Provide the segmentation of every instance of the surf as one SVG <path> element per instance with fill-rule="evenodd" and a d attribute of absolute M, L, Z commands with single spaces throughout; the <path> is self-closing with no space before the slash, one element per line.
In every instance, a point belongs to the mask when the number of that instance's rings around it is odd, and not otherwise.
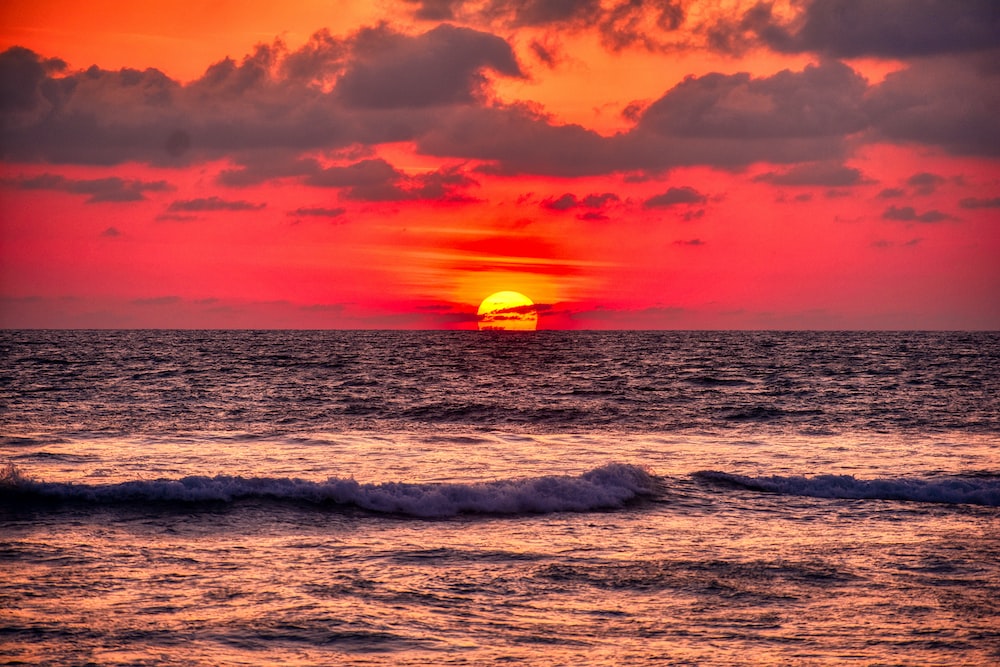
<path fill-rule="evenodd" d="M 620 508 L 642 497 L 656 494 L 656 478 L 642 467 L 612 462 L 576 476 L 560 475 L 504 479 L 473 483 L 424 483 L 395 481 L 380 483 L 361 483 L 351 478 L 331 477 L 322 482 L 290 477 L 188 476 L 176 479 L 138 480 L 106 484 L 37 481 L 24 476 L 11 464 L 0 478 L 0 504 L 9 506 L 70 503 L 109 506 L 175 506 L 190 510 L 199 506 L 212 507 L 250 500 L 305 503 L 316 506 L 353 508 L 375 513 L 430 518 L 450 517 L 462 514 L 508 515 L 565 512 L 582 512 Z"/>

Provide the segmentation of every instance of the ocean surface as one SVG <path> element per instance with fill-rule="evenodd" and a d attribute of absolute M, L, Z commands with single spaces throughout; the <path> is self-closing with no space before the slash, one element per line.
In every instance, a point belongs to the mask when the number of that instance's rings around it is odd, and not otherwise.
<path fill-rule="evenodd" d="M 2 331 L 0 340 L 0 664 L 135 665 L 994 665 L 1000 662 L 1000 333 L 579 332 Z"/>

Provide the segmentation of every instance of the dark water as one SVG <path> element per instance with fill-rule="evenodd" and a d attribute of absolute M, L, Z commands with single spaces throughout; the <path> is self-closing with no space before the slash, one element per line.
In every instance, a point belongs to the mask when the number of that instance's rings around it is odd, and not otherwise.
<path fill-rule="evenodd" d="M 1000 662 L 1000 339 L 998 333 L 546 332 L 513 335 L 471 332 L 162 332 L 6 331 L 0 339 L 0 570 L 0 660 L 15 664 L 334 664 L 729 665 L 736 664 L 983 665 Z"/>
<path fill-rule="evenodd" d="M 727 432 L 755 425 L 805 432 L 960 430 L 997 433 L 1000 423 L 1000 337 L 994 333 L 540 332 L 522 335 L 457 332 L 5 332 L 0 337 L 2 426 L 9 429 L 77 430 L 110 433 L 172 433 L 206 429 L 263 433 L 323 429 L 373 429 L 445 426 L 479 429 L 519 429 L 533 432 L 599 430 Z"/>

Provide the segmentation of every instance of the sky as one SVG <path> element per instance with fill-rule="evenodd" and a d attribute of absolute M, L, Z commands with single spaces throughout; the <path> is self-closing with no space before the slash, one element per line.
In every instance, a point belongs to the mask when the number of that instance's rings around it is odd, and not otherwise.
<path fill-rule="evenodd" d="M 478 304 L 495 291 L 519 291 L 537 305 L 538 329 L 1000 329 L 1000 6 L 993 0 L 707 0 L 295 0 L 113 1 L 0 0 L 0 326 L 7 328 L 253 328 L 476 329 Z"/>

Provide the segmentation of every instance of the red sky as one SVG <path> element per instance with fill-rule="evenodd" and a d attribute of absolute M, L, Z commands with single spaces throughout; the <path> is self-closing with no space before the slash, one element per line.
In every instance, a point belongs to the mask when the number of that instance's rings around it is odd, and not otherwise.
<path fill-rule="evenodd" d="M 383 0 L 379 2 L 60 2 L 4 0 L 0 16 L 0 327 L 475 328 L 478 303 L 492 292 L 516 289 L 540 305 L 539 328 L 999 329 L 1000 301 L 1000 8 L 991 0 L 816 0 L 790 3 L 593 0 Z"/>

